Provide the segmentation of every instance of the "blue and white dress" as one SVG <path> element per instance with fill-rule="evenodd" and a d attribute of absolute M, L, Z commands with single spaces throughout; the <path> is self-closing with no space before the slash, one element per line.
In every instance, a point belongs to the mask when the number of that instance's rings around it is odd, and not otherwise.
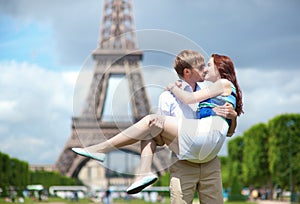
<path fill-rule="evenodd" d="M 177 155 L 180 160 L 186 160 L 197 163 L 203 163 L 207 162 L 211 160 L 217 155 L 221 148 L 225 140 L 231 121 L 222 117 L 217 115 L 212 109 L 217 106 L 223 105 L 227 102 L 231 103 L 235 110 L 236 106 L 236 89 L 232 83 L 232 91 L 231 95 L 225 97 L 223 96 L 219 96 L 203 101 L 198 104 L 198 108 L 196 114 L 198 119 L 187 119 L 183 118 L 179 120 L 178 129 L 179 155 Z"/>

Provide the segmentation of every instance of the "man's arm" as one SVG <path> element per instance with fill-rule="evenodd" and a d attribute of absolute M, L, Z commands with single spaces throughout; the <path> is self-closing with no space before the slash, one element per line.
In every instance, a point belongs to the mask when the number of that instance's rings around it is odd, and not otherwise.
<path fill-rule="evenodd" d="M 177 103 L 175 97 L 168 91 L 164 91 L 159 97 L 158 108 L 157 113 L 162 115 L 171 116 L 175 116 L 174 108 L 176 107 L 173 105 Z"/>
<path fill-rule="evenodd" d="M 216 107 L 213 110 L 216 114 L 223 117 L 231 120 L 231 126 L 230 126 L 228 131 L 227 136 L 230 137 L 234 134 L 237 124 L 237 114 L 233 107 L 230 103 L 226 103 L 225 105 Z"/>
<path fill-rule="evenodd" d="M 158 104 L 157 114 L 161 115 L 170 116 L 174 116 L 174 104 L 176 101 L 174 96 L 168 91 L 164 91 L 164 92 L 160 94 Z M 166 143 L 159 137 L 155 137 L 157 138 L 153 138 L 153 139 L 158 146 L 162 146 Z M 161 123 L 157 122 L 159 121 L 152 121 L 150 122 L 156 126 Z M 147 145 L 148 142 L 146 140 L 146 144 L 143 140 L 142 143 L 143 145 Z"/>

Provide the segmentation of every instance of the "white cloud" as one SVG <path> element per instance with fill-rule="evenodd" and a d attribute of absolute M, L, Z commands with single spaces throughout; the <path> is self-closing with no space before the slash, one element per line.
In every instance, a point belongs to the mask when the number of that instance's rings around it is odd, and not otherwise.
<path fill-rule="evenodd" d="M 266 122 L 278 114 L 291 113 L 300 113 L 300 109 L 297 104 L 300 104 L 300 93 L 298 87 L 300 80 L 299 78 L 300 70 L 294 69 L 285 71 L 275 70 L 270 70 L 261 68 L 244 68 L 242 69 L 238 69 L 238 79 L 243 92 L 244 108 L 245 114 L 241 115 L 238 128 L 240 133 L 249 128 L 254 124 L 261 122 L 267 123 Z"/>
<path fill-rule="evenodd" d="M 33 64 L 23 63 L 18 63 L 14 61 L 9 61 L 5 62 L 0 62 L 0 72 L 1 70 L 0 81 L 1 92 L 0 99 L 0 106 L 1 114 L 0 119 L 1 123 L 0 132 L 1 144 L 0 151 L 4 151 L 12 156 L 25 160 L 31 163 L 53 163 L 56 159 L 69 135 L 72 112 L 73 89 L 77 76 L 77 72 L 54 72 Z M 49 156 L 43 158 L 43 153 Z M 50 151 L 53 153 L 46 152 Z"/>
<path fill-rule="evenodd" d="M 3 120 L 10 121 L 15 121 L 13 120 L 17 119 L 17 115 L 15 111 L 16 105 L 17 105 L 16 101 L 5 100 L 1 100 L 3 101 L 0 101 L 0 113 L 1 113 L 0 117 L 0 121 L 5 121 Z M 13 117 L 14 116 L 16 117 Z"/>

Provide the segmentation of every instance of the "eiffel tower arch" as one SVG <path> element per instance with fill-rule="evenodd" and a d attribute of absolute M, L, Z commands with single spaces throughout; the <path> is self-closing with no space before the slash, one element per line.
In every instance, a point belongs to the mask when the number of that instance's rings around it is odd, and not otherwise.
<path fill-rule="evenodd" d="M 134 30 L 134 26 L 131 0 L 105 0 L 104 3 L 101 32 L 98 47 L 93 51 L 92 56 L 95 62 L 92 80 L 86 100 L 85 104 L 80 115 L 72 118 L 72 129 L 71 134 L 55 164 L 55 168 L 64 175 L 72 177 L 78 177 L 79 172 L 87 163 L 90 159 L 77 155 L 71 151 L 71 147 L 80 147 L 95 144 L 106 140 L 112 137 L 128 127 L 132 124 L 151 112 L 151 108 L 142 75 L 141 64 L 143 56 L 143 52 L 137 48 L 136 38 Z M 104 113 L 106 106 L 106 101 L 108 94 L 109 80 L 115 76 L 121 76 L 127 81 L 130 101 L 126 103 L 130 104 L 131 115 L 124 119 L 113 115 L 113 120 L 105 120 Z M 154 158 L 153 165 L 158 174 L 164 173 L 169 161 L 169 151 L 165 148 L 159 148 Z M 121 150 L 137 154 L 140 154 L 140 142 L 136 144 L 124 147 Z M 120 100 L 120 96 L 113 99 Z"/>

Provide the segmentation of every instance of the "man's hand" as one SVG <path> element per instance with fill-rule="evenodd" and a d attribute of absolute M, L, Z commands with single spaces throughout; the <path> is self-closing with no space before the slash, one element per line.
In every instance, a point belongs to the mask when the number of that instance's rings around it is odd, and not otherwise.
<path fill-rule="evenodd" d="M 225 105 L 221 106 L 220 106 L 213 108 L 213 111 L 218 115 L 231 120 L 231 126 L 230 126 L 228 131 L 227 136 L 230 137 L 234 134 L 237 124 L 236 117 L 237 119 L 237 114 L 233 107 L 230 103 L 225 103 Z"/>
<path fill-rule="evenodd" d="M 163 146 L 165 143 L 164 139 L 160 136 L 160 134 L 163 130 L 165 120 L 165 116 L 163 115 L 151 115 L 150 117 L 149 124 L 148 124 L 150 129 L 150 133 L 152 137 L 151 139 L 153 139 L 156 143 L 156 145 L 161 146 Z"/>
<path fill-rule="evenodd" d="M 237 115 L 237 114 L 233 107 L 230 103 L 224 103 L 226 104 L 222 106 L 218 106 L 214 108 L 213 107 L 213 111 L 218 115 L 228 119 L 236 119 Z"/>

